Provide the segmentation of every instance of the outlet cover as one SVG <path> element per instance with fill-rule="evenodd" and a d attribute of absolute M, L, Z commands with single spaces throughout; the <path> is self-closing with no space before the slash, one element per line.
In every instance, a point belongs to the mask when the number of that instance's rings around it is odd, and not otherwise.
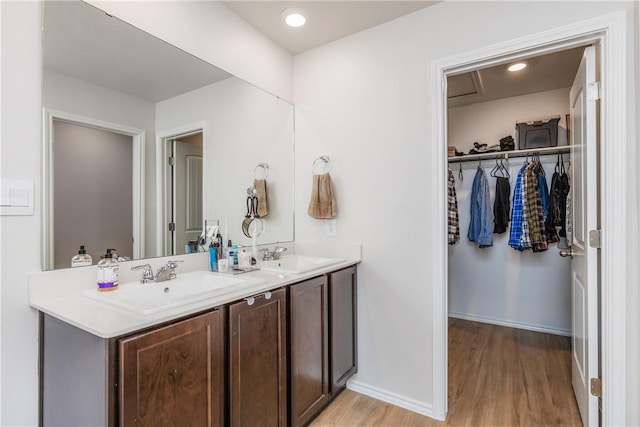
<path fill-rule="evenodd" d="M 336 236 L 336 220 L 334 219 L 328 219 L 326 222 L 327 231 L 327 235 L 330 236 Z"/>

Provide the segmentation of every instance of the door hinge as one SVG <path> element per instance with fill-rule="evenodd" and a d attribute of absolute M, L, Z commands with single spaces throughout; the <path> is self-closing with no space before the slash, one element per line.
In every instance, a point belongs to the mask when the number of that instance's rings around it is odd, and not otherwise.
<path fill-rule="evenodd" d="M 601 248 L 601 232 L 600 228 L 595 230 L 590 230 L 589 233 L 589 244 L 591 248 L 595 248 L 597 249 Z"/>
<path fill-rule="evenodd" d="M 175 231 L 176 224 L 174 222 L 170 222 L 168 225 L 168 230 L 171 231 Z"/>
<path fill-rule="evenodd" d="M 168 164 L 171 166 L 175 166 L 176 162 L 176 160 L 174 156 L 170 156 L 168 159 Z"/>
<path fill-rule="evenodd" d="M 587 86 L 587 99 L 591 101 L 599 100 L 601 96 L 601 85 L 599 81 L 594 82 L 590 83 Z"/>
<path fill-rule="evenodd" d="M 598 397 L 602 397 L 602 388 L 601 379 L 597 378 L 591 378 L 590 381 L 590 391 L 593 396 Z"/>

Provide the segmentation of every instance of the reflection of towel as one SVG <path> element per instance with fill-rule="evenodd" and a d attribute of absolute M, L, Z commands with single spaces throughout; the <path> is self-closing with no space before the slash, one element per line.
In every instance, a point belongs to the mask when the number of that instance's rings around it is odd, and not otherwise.
<path fill-rule="evenodd" d="M 327 219 L 335 217 L 337 214 L 337 205 L 333 193 L 330 174 L 326 173 L 321 175 L 313 175 L 313 184 L 311 198 L 308 209 L 309 216 L 319 219 Z"/>
<path fill-rule="evenodd" d="M 266 179 L 254 179 L 253 185 L 256 191 L 256 196 L 258 200 L 258 214 L 260 218 L 264 217 L 268 215 L 268 205 L 267 198 Z"/>

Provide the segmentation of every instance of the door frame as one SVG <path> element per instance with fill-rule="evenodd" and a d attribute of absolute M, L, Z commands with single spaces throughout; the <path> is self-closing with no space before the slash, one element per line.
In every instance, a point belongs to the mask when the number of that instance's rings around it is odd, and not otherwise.
<path fill-rule="evenodd" d="M 165 256 L 168 242 L 166 230 L 167 218 L 166 208 L 167 200 L 167 183 L 166 181 L 167 167 L 165 160 L 167 157 L 167 140 L 190 134 L 201 132 L 203 141 L 202 153 L 203 161 L 203 193 L 202 198 L 203 210 L 205 210 L 207 199 L 207 179 L 206 154 L 207 150 L 206 143 L 206 122 L 199 122 L 160 132 L 156 132 L 156 231 L 156 256 Z"/>
<path fill-rule="evenodd" d="M 624 425 L 626 421 L 626 385 L 625 370 L 627 359 L 626 334 L 626 313 L 627 255 L 625 245 L 615 243 L 626 241 L 628 179 L 627 154 L 627 72 L 626 11 L 622 11 L 599 17 L 479 49 L 432 61 L 432 128 L 433 154 L 430 163 L 434 181 L 434 216 L 432 225 L 437 235 L 432 239 L 433 309 L 433 417 L 446 420 L 448 397 L 448 253 L 446 220 L 447 194 L 446 172 L 447 168 L 447 113 L 446 80 L 448 75 L 499 64 L 522 58 L 598 43 L 601 47 L 601 83 L 603 88 L 601 97 L 599 138 L 601 142 L 598 154 L 600 166 L 600 215 L 602 234 L 600 275 L 601 291 L 600 308 L 601 312 L 600 325 L 601 331 L 602 420 L 603 425 Z"/>
<path fill-rule="evenodd" d="M 132 137 L 132 203 L 133 259 L 140 259 L 145 257 L 145 184 L 144 145 L 146 134 L 144 130 L 88 117 L 47 108 L 43 108 L 43 115 L 42 200 L 43 211 L 42 220 L 42 270 L 49 270 L 54 268 L 54 244 L 55 240 L 54 229 L 54 193 L 53 122 L 58 121 L 89 127 Z"/>

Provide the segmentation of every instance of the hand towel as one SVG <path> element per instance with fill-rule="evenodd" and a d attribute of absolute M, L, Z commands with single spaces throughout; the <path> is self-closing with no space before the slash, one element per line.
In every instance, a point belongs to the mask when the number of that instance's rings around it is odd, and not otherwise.
<path fill-rule="evenodd" d="M 318 175 L 313 175 L 313 184 L 311 198 L 308 209 L 308 215 L 314 218 L 321 219 L 329 219 L 335 217 L 337 214 L 337 205 L 333 193 L 330 173 Z"/>
<path fill-rule="evenodd" d="M 267 198 L 266 179 L 254 179 L 253 184 L 256 191 L 256 195 L 258 202 L 258 210 L 257 214 L 262 218 L 266 217 L 268 214 L 268 203 Z"/>

